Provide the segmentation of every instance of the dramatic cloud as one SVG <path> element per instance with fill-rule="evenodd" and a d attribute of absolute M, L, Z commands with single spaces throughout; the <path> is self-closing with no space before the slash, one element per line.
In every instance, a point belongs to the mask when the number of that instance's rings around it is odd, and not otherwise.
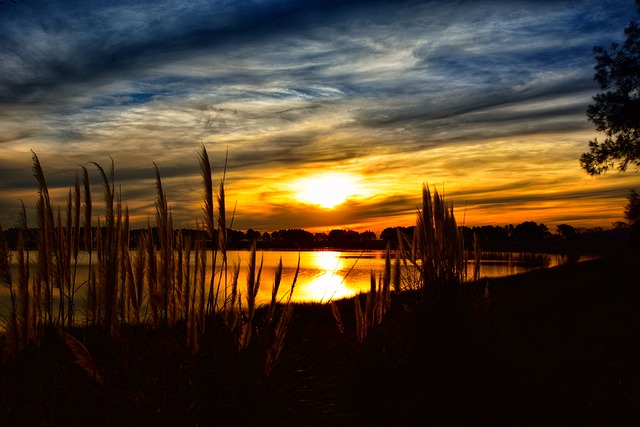
<path fill-rule="evenodd" d="M 0 4 L 0 224 L 13 226 L 21 198 L 31 210 L 37 187 L 31 173 L 31 150 L 39 155 L 56 202 L 62 204 L 80 166 L 95 161 L 106 167 L 114 160 L 117 180 L 137 226 L 153 215 L 153 163 L 158 164 L 177 224 L 194 227 L 201 199 L 197 153 L 203 143 L 210 152 L 218 179 L 228 151 L 226 180 L 229 207 L 236 205 L 234 228 L 268 230 L 297 227 L 321 230 L 340 226 L 374 229 L 412 221 L 423 182 L 442 188 L 470 224 L 500 224 L 530 220 L 606 226 L 621 218 L 626 191 L 638 181 L 633 172 L 593 179 L 579 169 L 578 159 L 595 133 L 584 112 L 598 88 L 593 81 L 593 46 L 622 40 L 622 30 L 636 14 L 633 1 L 452 1 L 143 1 L 138 2 L 30 1 Z M 359 175 L 366 191 L 329 212 L 294 199 L 290 182 L 321 171 L 342 172 Z"/>

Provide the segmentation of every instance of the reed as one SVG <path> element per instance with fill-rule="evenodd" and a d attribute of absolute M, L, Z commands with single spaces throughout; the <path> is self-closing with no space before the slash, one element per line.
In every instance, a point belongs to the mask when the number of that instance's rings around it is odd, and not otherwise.
<path fill-rule="evenodd" d="M 36 212 L 38 231 L 38 253 L 36 271 L 36 293 L 38 296 L 42 295 L 42 311 L 37 313 L 41 315 L 37 320 L 39 327 L 53 324 L 53 289 L 54 285 L 53 276 L 53 249 L 59 246 L 55 240 L 53 213 L 51 206 L 48 188 L 42 167 L 36 154 L 32 152 L 33 168 L 33 173 L 39 184 Z"/>
<path fill-rule="evenodd" d="M 185 250 L 184 246 L 185 242 L 182 229 L 179 229 L 177 234 L 175 237 L 175 246 L 176 250 L 174 262 L 174 278 L 173 276 L 174 285 L 171 293 L 172 299 L 171 310 L 171 323 L 173 326 L 180 316 L 183 320 L 187 316 L 183 311 L 183 304 L 182 306 L 184 287 L 183 280 L 184 276 Z"/>
<path fill-rule="evenodd" d="M 216 228 L 214 210 L 214 195 L 212 173 L 211 163 L 205 146 L 202 143 L 202 148 L 199 154 L 199 159 L 201 175 L 203 179 L 203 223 L 202 227 L 209 239 L 213 242 L 216 237 Z M 212 259 L 211 276 L 209 286 L 207 305 L 207 313 L 211 314 L 214 310 L 213 306 L 217 303 L 214 299 L 214 288 L 215 278 L 216 258 L 217 252 L 213 250 Z M 224 206 L 221 210 L 224 211 Z"/>
<path fill-rule="evenodd" d="M 195 313 L 196 327 L 192 332 L 194 333 L 194 345 L 200 345 L 196 343 L 204 333 L 205 323 L 205 304 L 206 296 L 205 287 L 207 263 L 207 257 L 206 242 L 202 233 L 196 245 L 196 274 L 195 278 L 196 282 L 196 291 L 194 294 L 194 305 L 197 300 L 197 305 L 194 310 Z"/>
<path fill-rule="evenodd" d="M 336 301 L 332 301 L 329 303 L 331 308 L 332 314 L 333 317 L 337 327 L 340 334 L 344 334 L 345 332 L 345 328 L 339 308 L 335 302 Z"/>
<path fill-rule="evenodd" d="M 227 277 L 228 265 L 228 237 L 226 217 L 226 207 L 224 185 L 224 180 L 221 180 L 219 188 L 219 193 L 217 197 L 218 201 L 218 213 L 217 217 L 218 223 L 218 250 L 221 256 L 221 260 L 220 275 L 218 283 L 213 294 L 213 304 L 208 308 L 213 311 L 217 311 L 219 298 L 223 297 L 223 306 L 226 302 L 227 298 L 226 291 L 228 287 Z M 212 272 L 215 271 L 215 262 L 212 267 Z M 220 294 L 222 288 L 223 292 L 223 295 Z"/>
<path fill-rule="evenodd" d="M 127 298 L 127 289 L 129 285 L 127 282 L 126 259 L 129 255 L 130 236 L 129 213 L 128 207 L 124 205 L 124 211 L 121 210 L 122 205 L 122 201 L 118 200 L 119 212 L 119 216 L 121 216 L 121 224 L 119 228 L 119 247 L 118 266 L 119 280 L 118 278 L 119 287 L 117 291 L 117 318 L 119 318 L 119 328 L 121 329 L 125 324 L 129 314 L 127 310 L 126 300 Z"/>
<path fill-rule="evenodd" d="M 109 178 L 101 166 L 93 161 L 93 163 L 98 169 L 103 180 L 105 211 L 105 227 L 103 231 L 98 226 L 98 234 L 100 238 L 98 242 L 98 261 L 100 270 L 98 288 L 99 303 L 101 310 L 101 325 L 113 334 L 117 334 L 117 318 L 116 303 L 118 295 L 119 259 L 122 249 L 121 234 L 122 218 L 120 200 L 116 204 L 115 195 L 114 164 L 112 159 Z"/>
<path fill-rule="evenodd" d="M 75 311 L 75 301 L 77 272 L 80 248 L 80 236 L 81 222 L 80 218 L 81 212 L 81 193 L 79 176 L 76 174 L 74 186 L 73 200 L 72 202 L 70 197 L 69 210 L 73 212 L 73 227 L 70 231 L 70 235 L 71 255 L 73 259 L 73 267 L 71 271 L 69 286 L 68 305 L 68 312 L 67 316 L 68 326 L 70 327 L 74 325 Z"/>
<path fill-rule="evenodd" d="M 215 324 L 219 314 L 224 313 L 226 327 L 230 332 L 239 327 L 237 348 L 246 348 L 250 345 L 260 285 L 263 265 L 257 263 L 255 246 L 253 247 L 246 290 L 241 293 L 238 288 L 239 264 L 230 272 L 227 257 L 227 221 L 224 178 L 226 161 L 217 196 L 217 213 L 214 213 L 214 197 L 209 156 L 203 144 L 199 157 L 203 182 L 203 216 L 196 240 L 185 239 L 180 231 L 174 236 L 171 213 L 158 166 L 153 164 L 156 183 L 155 228 L 149 223 L 134 253 L 129 248 L 130 233 L 128 208 L 124 206 L 115 186 L 115 167 L 112 159 L 109 171 L 92 161 L 99 174 L 104 195 L 104 212 L 93 220 L 92 192 L 88 169 L 82 165 L 82 184 L 77 174 L 73 188 L 69 190 L 64 211 L 58 208 L 54 214 L 43 169 L 36 154 L 32 154 L 34 175 L 37 179 L 39 196 L 37 204 L 38 246 L 37 266 L 30 290 L 28 253 L 23 246 L 18 247 L 19 295 L 13 295 L 15 322 L 24 324 L 21 342 L 27 343 L 33 327 L 37 337 L 44 326 L 58 326 L 65 330 L 74 327 L 77 310 L 75 296 L 80 286 L 85 288 L 84 318 L 87 326 L 100 326 L 116 340 L 123 325 L 149 322 L 155 328 L 175 325 L 176 321 L 183 320 L 187 327 L 187 341 L 194 352 L 199 345 L 208 319 Z M 298 260 L 296 275 L 284 304 L 278 298 L 281 280 L 282 265 L 276 270 L 266 322 L 259 337 L 264 340 L 261 346 L 267 352 L 270 366 L 277 360 L 291 313 L 289 308 L 300 265 Z M 89 255 L 88 275 L 82 285 L 77 285 L 77 272 L 81 246 Z M 207 275 L 207 243 L 203 235 L 215 243 L 212 254 L 211 275 L 207 290 L 204 283 Z M 219 270 L 216 261 L 218 255 L 222 258 Z M 237 321 L 242 318 L 249 319 L 243 324 Z M 190 259 L 195 259 L 195 267 L 191 267 Z M 153 232 L 157 232 L 157 247 Z"/>
<path fill-rule="evenodd" d="M 153 328 L 158 328 L 161 321 L 161 317 L 162 295 L 158 281 L 158 264 L 156 255 L 156 251 L 151 224 L 148 221 L 147 229 L 147 233 L 149 237 L 146 241 L 146 258 L 148 262 L 147 267 L 147 280 L 149 309 L 151 316 Z"/>
<path fill-rule="evenodd" d="M 356 297 L 354 300 L 354 307 L 356 323 L 356 338 L 359 343 L 363 343 L 367 335 L 368 330 L 368 326 L 365 315 L 362 309 L 360 298 Z"/>
<path fill-rule="evenodd" d="M 229 329 L 234 330 L 237 328 L 237 323 L 241 317 L 239 315 L 241 302 L 240 299 L 241 296 L 238 290 L 238 280 L 241 266 L 239 260 L 235 265 L 232 273 L 232 277 L 229 295 L 229 300 L 227 305 L 226 303 L 226 324 Z"/>
<path fill-rule="evenodd" d="M 455 286 L 461 283 L 464 278 L 464 268 L 466 260 L 462 236 L 458 230 L 452 206 L 443 199 L 436 190 L 432 196 L 428 186 L 424 184 L 422 194 L 422 206 L 417 212 L 416 228 L 408 257 L 420 273 L 418 286 L 426 299 L 437 299 L 443 288 Z"/>
<path fill-rule="evenodd" d="M 84 240 L 83 242 L 85 251 L 88 253 L 88 264 L 86 285 L 87 291 L 86 290 L 87 300 L 85 306 L 85 313 L 86 325 L 88 326 L 90 322 L 90 318 L 93 313 L 88 309 L 92 306 L 89 295 L 95 296 L 95 280 L 92 275 L 93 265 L 92 263 L 93 249 L 92 216 L 92 202 L 90 182 L 87 168 L 81 165 L 83 172 L 83 192 L 84 196 L 83 203 L 84 213 L 82 222 L 84 234 Z"/>
<path fill-rule="evenodd" d="M 19 230 L 17 252 L 18 259 L 17 263 L 18 271 L 18 281 L 19 323 L 21 331 L 21 341 L 19 349 L 25 349 L 32 335 L 32 323 L 30 306 L 32 302 L 29 289 L 30 267 L 29 253 L 25 248 L 26 233 L 28 229 L 26 210 L 24 203 L 21 203 L 21 208 L 18 215 Z"/>
<path fill-rule="evenodd" d="M 270 326 L 274 319 L 277 301 L 277 297 L 281 282 L 282 278 L 282 271 L 283 267 L 282 262 L 282 258 L 280 258 L 278 265 L 274 274 L 274 278 L 268 312 L 266 319 L 266 325 L 265 329 L 269 330 Z M 257 243 L 254 241 L 254 246 Z"/>
<path fill-rule="evenodd" d="M 289 300 L 282 310 L 274 331 L 273 336 L 269 341 L 266 352 L 265 359 L 263 366 L 263 374 L 268 377 L 280 357 L 284 345 L 284 341 L 292 318 L 293 307 Z"/>
<path fill-rule="evenodd" d="M 90 342 L 77 339 L 78 310 L 84 310 L 86 338 L 91 330 L 104 335 L 107 343 L 117 343 L 109 360 L 122 359 L 121 372 L 129 372 L 136 363 L 124 334 L 141 331 L 157 337 L 163 343 L 158 358 L 163 369 L 171 365 L 183 346 L 190 358 L 184 364 L 185 371 L 202 362 L 214 376 L 213 387 L 231 391 L 241 384 L 259 400 L 276 387 L 283 375 L 301 375 L 292 356 L 287 360 L 287 342 L 296 310 L 292 301 L 300 269 L 300 256 L 293 280 L 288 289 L 283 286 L 283 266 L 281 260 L 274 273 L 270 299 L 263 307 L 259 304 L 258 293 L 262 285 L 263 265 L 254 240 L 248 265 L 229 267 L 225 182 L 226 160 L 217 195 L 213 190 L 209 157 L 204 144 L 199 155 L 203 186 L 202 216 L 196 219 L 198 233 L 188 236 L 181 230 L 174 231 L 171 209 L 158 166 L 153 164 L 155 183 L 155 225 L 150 220 L 135 249 L 130 248 L 129 211 L 116 188 L 114 162 L 107 171 L 94 161 L 103 191 L 104 211 L 95 216 L 88 168 L 82 166 L 82 183 L 78 175 L 68 193 L 64 209 L 53 210 L 43 170 L 34 152 L 33 159 L 39 194 L 37 205 L 38 255 L 35 274 L 30 275 L 28 254 L 23 237 L 17 251 L 18 281 L 15 290 L 11 277 L 2 277 L 3 283 L 9 283 L 12 302 L 11 317 L 6 323 L 14 338 L 16 355 L 33 341 L 36 345 L 46 332 L 58 336 L 70 353 L 72 362 L 77 365 L 95 382 L 106 388 L 113 387 L 113 372 L 102 375 L 100 361 L 92 357 Z M 369 293 L 363 299 L 355 298 L 356 340 L 363 344 L 384 321 L 391 308 L 392 295 L 406 289 L 402 260 L 398 254 L 393 262 L 391 252 L 387 247 L 384 270 L 380 274 L 371 271 Z M 77 277 L 81 248 L 88 252 L 89 266 L 86 279 Z M 351 325 L 342 319 L 335 303 L 330 306 L 341 334 Z M 237 281 L 242 268 L 247 268 L 247 281 L 244 287 Z M 86 296 L 84 307 L 74 299 L 80 288 Z M 11 273 L 7 256 L 0 270 Z M 231 392 L 224 391 L 213 405 L 218 405 Z M 208 243 L 212 243 L 210 267 L 208 263 Z M 22 228 L 27 230 L 25 207 Z M 419 247 L 409 247 L 414 253 L 421 254 Z M 170 374 L 162 370 L 161 379 Z"/>
<path fill-rule="evenodd" d="M 158 280 L 157 278 L 160 303 L 160 321 L 165 326 L 169 324 L 170 288 L 172 284 L 171 281 L 173 274 L 173 236 L 172 221 L 168 206 L 159 171 L 157 166 L 154 162 L 154 171 L 156 179 L 157 198 L 155 203 L 156 213 L 156 228 L 158 236 L 159 248 Z"/>
<path fill-rule="evenodd" d="M 198 347 L 197 336 L 198 325 L 201 324 L 198 318 L 196 310 L 195 311 L 196 304 L 195 304 L 200 274 L 200 248 L 202 239 L 198 238 L 194 243 L 194 259 L 195 263 L 193 271 L 189 271 L 185 295 L 185 309 L 186 315 L 185 319 L 186 327 L 186 340 L 187 346 L 193 354 L 196 352 Z M 189 266 L 185 267 L 190 270 Z"/>
<path fill-rule="evenodd" d="M 474 257 L 474 265 L 473 280 L 476 281 L 480 279 L 481 254 L 481 251 L 478 234 L 474 233 L 473 249 Z"/>
<path fill-rule="evenodd" d="M 256 305 L 256 299 L 260 285 L 263 263 L 263 259 L 260 260 L 260 266 L 257 265 L 255 241 L 252 245 L 249 259 L 246 289 L 246 313 L 246 322 L 242 325 L 242 329 L 240 341 L 240 349 L 246 349 L 248 346 L 252 335 L 253 323 Z"/>
<path fill-rule="evenodd" d="M 8 323 L 7 327 L 13 345 L 11 345 L 13 354 L 17 353 L 21 342 L 19 334 L 17 301 L 16 294 L 13 283 L 11 271 L 11 255 L 9 251 L 7 242 L 4 235 L 4 230 L 0 224 L 0 284 L 8 289 L 10 294 L 10 310 L 8 316 Z"/>
<path fill-rule="evenodd" d="M 275 318 L 278 305 L 277 296 L 282 276 L 282 269 L 283 267 L 281 258 L 274 275 L 274 282 L 272 288 L 272 295 L 268 310 L 267 319 L 265 326 L 265 334 L 268 338 L 266 343 L 265 360 L 263 366 L 263 374 L 268 377 L 276 363 L 279 359 L 284 345 L 284 340 L 287 334 L 292 319 L 293 307 L 291 300 L 294 292 L 300 267 L 300 255 L 291 285 L 286 295 L 286 299 L 280 311 L 279 317 L 273 332 L 271 332 L 271 327 L 274 323 Z"/>

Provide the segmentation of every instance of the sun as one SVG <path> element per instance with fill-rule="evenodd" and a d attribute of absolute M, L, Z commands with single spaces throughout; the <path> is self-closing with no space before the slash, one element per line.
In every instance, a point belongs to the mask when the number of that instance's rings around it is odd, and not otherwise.
<path fill-rule="evenodd" d="M 326 209 L 331 209 L 343 203 L 349 198 L 359 194 L 359 188 L 358 179 L 352 175 L 341 173 L 325 173 L 323 174 L 315 175 L 300 179 L 293 184 L 296 198 L 300 201 L 304 203 L 316 205 Z"/>

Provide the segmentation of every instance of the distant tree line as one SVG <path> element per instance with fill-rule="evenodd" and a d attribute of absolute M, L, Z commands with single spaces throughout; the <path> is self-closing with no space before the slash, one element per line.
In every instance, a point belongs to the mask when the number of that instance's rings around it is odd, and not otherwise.
<path fill-rule="evenodd" d="M 303 229 L 284 229 L 271 232 L 260 232 L 250 228 L 245 232 L 239 230 L 227 229 L 228 248 L 248 248 L 253 241 L 257 241 L 258 247 L 262 248 L 303 249 L 310 249 L 326 247 L 355 248 L 376 248 L 381 247 L 381 243 L 374 232 L 369 230 L 362 232 L 346 229 L 334 229 L 327 232 L 312 233 Z M 209 237 L 204 231 L 191 229 L 182 229 L 182 235 L 191 237 L 191 241 L 195 242 L 197 237 L 204 235 L 208 247 L 218 247 L 218 231 L 214 229 L 213 238 Z M 158 232 L 156 227 L 131 229 L 129 233 L 130 247 L 135 248 L 143 233 L 150 231 L 153 241 L 158 242 Z M 16 249 L 18 240 L 19 229 L 14 227 L 3 230 L 9 248 Z M 26 248 L 31 249 L 37 249 L 38 228 L 28 228 L 26 235 Z M 84 250 L 84 229 L 80 227 L 80 249 Z M 97 236 L 98 227 L 92 227 L 92 235 Z M 106 229 L 102 228 L 103 234 Z M 179 230 L 175 230 L 176 235 Z"/>
<path fill-rule="evenodd" d="M 512 249 L 532 244 L 572 244 L 607 241 L 612 242 L 625 240 L 628 236 L 630 228 L 628 224 L 623 222 L 614 223 L 612 229 L 605 229 L 600 227 L 590 228 L 577 228 L 567 224 L 561 224 L 556 227 L 555 233 L 551 233 L 545 224 L 532 221 L 526 221 L 516 225 L 510 224 L 503 226 L 484 225 L 471 227 L 465 226 L 459 227 L 465 242 L 465 248 L 472 248 L 476 238 L 482 250 L 499 250 Z M 384 241 L 390 242 L 393 248 L 398 242 L 398 232 L 408 240 L 413 240 L 414 226 L 408 227 L 391 227 L 383 230 L 380 237 Z"/>
<path fill-rule="evenodd" d="M 510 224 L 503 226 L 488 225 L 471 227 L 465 226 L 460 227 L 466 248 L 472 249 L 476 238 L 482 250 L 515 250 L 533 245 L 564 245 L 606 242 L 619 242 L 637 234 L 638 222 L 615 222 L 612 228 L 577 228 L 567 224 L 559 224 L 553 234 L 545 224 L 528 221 L 515 225 Z M 240 230 L 227 229 L 228 248 L 233 249 L 246 249 L 255 240 L 259 249 L 316 249 L 329 248 L 352 249 L 384 249 L 388 244 L 393 248 L 397 247 L 399 234 L 409 240 L 413 239 L 414 226 L 404 227 L 398 226 L 385 228 L 378 237 L 371 229 L 361 232 L 348 229 L 333 229 L 327 232 L 311 232 L 301 228 L 279 230 L 270 232 L 261 232 L 250 228 L 244 232 Z M 3 230 L 10 249 L 16 249 L 19 229 L 15 227 Z M 130 229 L 130 246 L 135 248 L 142 234 L 147 228 Z M 27 232 L 27 248 L 36 249 L 37 229 L 31 227 Z M 181 234 L 189 236 L 194 243 L 203 230 L 183 229 Z M 636 196 L 634 205 L 630 203 L 627 209 L 634 212 L 627 215 L 628 219 L 637 218 L 638 204 Z M 205 236 L 208 247 L 218 247 L 218 233 L 214 232 L 213 238 Z M 151 235 L 155 242 L 158 238 L 157 228 L 151 227 Z M 80 228 L 81 250 L 84 243 L 84 229 Z M 97 234 L 97 227 L 93 227 L 93 236 Z"/>

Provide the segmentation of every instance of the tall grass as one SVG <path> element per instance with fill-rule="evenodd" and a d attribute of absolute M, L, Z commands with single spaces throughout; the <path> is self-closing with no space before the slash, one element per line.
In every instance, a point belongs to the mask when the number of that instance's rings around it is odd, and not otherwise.
<path fill-rule="evenodd" d="M 300 256 L 292 282 L 284 285 L 282 260 L 273 273 L 270 301 L 260 307 L 258 293 L 265 283 L 262 260 L 253 241 L 247 266 L 228 258 L 228 223 L 234 220 L 226 211 L 225 181 L 226 157 L 217 192 L 214 188 L 211 162 L 204 144 L 198 154 L 202 181 L 202 213 L 195 220 L 198 231 L 174 230 L 170 199 L 162 179 L 160 166 L 154 163 L 152 173 L 155 180 L 155 214 L 148 220 L 146 229 L 132 247 L 128 209 L 117 188 L 114 162 L 107 171 L 92 161 L 93 168 L 84 167 L 68 193 L 64 209 L 53 208 L 44 171 L 37 156 L 33 152 L 33 170 L 39 187 L 36 207 L 37 237 L 37 259 L 31 261 L 26 246 L 26 208 L 19 212 L 20 233 L 14 263 L 0 229 L 0 284 L 8 289 L 11 303 L 4 324 L 10 355 L 18 355 L 56 336 L 68 351 L 64 359 L 74 362 L 102 393 L 113 392 L 124 385 L 116 379 L 143 368 L 136 357 L 157 361 L 157 370 L 149 370 L 151 386 L 136 382 L 132 388 L 145 388 L 154 398 L 131 392 L 132 400 L 154 399 L 170 406 L 166 386 L 180 385 L 173 395 L 195 396 L 180 421 L 193 420 L 241 425 L 262 404 L 292 391 L 282 385 L 303 378 L 295 392 L 305 396 L 295 404 L 308 405 L 319 370 L 301 349 L 308 345 L 308 330 L 325 328 L 314 324 L 302 332 L 291 327 L 298 309 L 292 302 L 300 266 Z M 396 252 L 387 247 L 383 271 L 371 272 L 369 292 L 350 301 L 332 301 L 327 312 L 334 317 L 337 329 L 322 332 L 355 353 L 335 362 L 341 366 L 357 366 L 371 349 L 379 352 L 379 360 L 386 363 L 398 343 L 412 350 L 420 344 L 407 343 L 384 332 L 390 320 L 402 323 L 412 316 L 419 319 L 419 333 L 429 337 L 429 348 L 449 346 L 442 337 L 455 331 L 453 305 L 464 274 L 465 254 L 451 204 L 424 185 L 413 240 L 400 234 Z M 103 209 L 95 209 L 89 169 L 96 174 L 103 193 Z M 101 347 L 90 340 L 97 335 L 113 346 L 105 354 L 92 353 Z M 89 264 L 86 277 L 79 277 L 78 266 L 84 248 Z M 130 348 L 152 342 L 156 346 L 134 354 Z M 442 358 L 432 357 L 430 362 L 443 360 L 453 353 L 442 350 Z M 239 283 L 240 269 L 246 269 L 246 283 Z M 399 297 L 403 292 L 413 298 L 410 303 Z M 108 372 L 110 362 L 118 368 Z M 435 371 L 443 364 L 432 363 Z M 346 345 L 341 340 L 354 339 Z M 163 419 L 159 411 L 155 420 Z"/>
<path fill-rule="evenodd" d="M 251 339 L 257 293 L 260 286 L 262 267 L 257 261 L 255 246 L 249 262 L 246 289 L 242 291 L 237 282 L 240 266 L 230 267 L 227 252 L 227 219 L 224 180 L 226 158 L 218 193 L 214 194 L 211 163 L 205 145 L 198 154 L 203 186 L 202 218 L 196 220 L 200 232 L 194 236 L 174 231 L 171 210 L 158 165 L 152 164 L 156 184 L 155 225 L 150 224 L 133 251 L 129 246 L 129 214 L 116 190 L 114 161 L 107 172 L 95 162 L 104 192 L 104 211 L 94 219 L 91 186 L 88 169 L 82 165 L 82 187 L 78 176 L 69 192 L 64 213 L 58 208 L 55 216 L 43 170 L 37 155 L 33 153 L 33 169 L 38 185 L 37 215 L 38 245 L 35 273 L 30 276 L 28 254 L 21 245 L 18 251 L 19 278 L 17 292 L 11 286 L 13 329 L 22 323 L 21 332 L 16 339 L 23 344 L 45 326 L 75 327 L 78 309 L 75 298 L 78 288 L 77 270 L 81 242 L 89 257 L 88 276 L 80 285 L 85 288 L 84 318 L 87 325 L 100 326 L 116 339 L 121 325 L 147 323 L 156 328 L 173 326 L 178 322 L 185 322 L 189 342 L 193 349 L 198 347 L 208 322 L 215 326 L 221 317 L 225 328 L 239 328 L 238 348 L 247 348 Z M 357 300 L 355 308 L 360 340 L 365 339 L 367 329 L 380 322 L 390 305 L 392 290 L 397 293 L 407 289 L 419 289 L 425 301 L 438 301 L 445 289 L 454 287 L 463 280 L 465 261 L 464 249 L 452 208 L 435 190 L 433 197 L 426 184 L 422 192 L 422 204 L 417 211 L 416 230 L 411 241 L 401 235 L 393 262 L 389 247 L 386 252 L 384 270 L 379 277 L 372 272 L 370 290 L 363 308 Z M 266 328 L 270 328 L 277 322 L 274 318 L 281 273 L 276 272 Z M 21 229 L 26 230 L 26 215 L 23 208 L 24 223 Z M 244 312 L 244 322 L 238 322 L 240 312 Z M 58 310 L 54 310 L 56 297 Z"/>
<path fill-rule="evenodd" d="M 16 299 L 17 299 L 16 293 L 14 289 L 11 271 L 11 255 L 8 248 L 8 245 L 4 236 L 4 231 L 0 225 L 0 285 L 8 288 L 10 295 L 10 313 L 8 319 L 8 329 L 13 342 L 13 350 L 15 351 L 20 342 L 18 323 L 18 312 Z"/>
<path fill-rule="evenodd" d="M 238 283 L 240 264 L 230 267 L 227 257 L 227 220 L 224 181 L 225 164 L 218 192 L 214 195 L 211 163 L 204 144 L 199 154 L 203 188 L 203 216 L 197 219 L 198 234 L 174 230 L 171 210 L 158 165 L 153 164 L 156 192 L 154 225 L 150 222 L 134 248 L 130 247 L 129 212 L 116 189 L 114 160 L 108 170 L 93 161 L 103 191 L 104 209 L 95 216 L 89 170 L 82 165 L 82 184 L 78 175 L 69 193 L 64 211 L 52 206 L 44 171 L 36 154 L 32 154 L 34 175 L 38 184 L 36 211 L 37 227 L 37 256 L 34 274 L 30 274 L 29 252 L 25 250 L 26 208 L 20 211 L 20 232 L 17 253 L 18 281 L 11 276 L 12 259 L 4 241 L 0 241 L 0 282 L 9 289 L 11 302 L 5 328 L 12 336 L 12 353 L 17 354 L 33 339 L 36 343 L 48 328 L 72 329 L 80 325 L 78 314 L 82 314 L 84 326 L 101 328 L 114 340 L 119 340 L 122 328 L 128 325 L 145 325 L 159 331 L 185 324 L 185 343 L 193 352 L 204 351 L 205 333 L 215 338 L 222 327 L 231 338 L 227 355 L 258 348 L 264 365 L 262 372 L 268 376 L 278 359 L 291 316 L 291 298 L 295 285 L 295 279 L 284 302 L 277 298 L 281 286 L 282 264 L 276 269 L 267 321 L 258 324 L 254 321 L 262 272 L 254 244 L 247 270 L 248 280 L 244 289 Z M 77 277 L 81 246 L 88 255 L 87 278 Z M 76 301 L 79 288 L 84 290 L 84 305 Z M 211 279 L 206 287 L 205 282 L 209 274 Z M 213 208 L 217 199 L 217 214 Z"/>
<path fill-rule="evenodd" d="M 32 328 L 35 322 L 31 319 L 31 311 L 30 307 L 32 300 L 29 289 L 30 266 L 29 253 L 25 248 L 27 244 L 26 241 L 26 233 L 28 229 L 26 210 L 23 202 L 18 216 L 19 229 L 17 251 L 18 261 L 17 259 L 18 275 L 18 297 L 19 313 L 17 317 L 18 320 L 16 326 L 20 328 L 20 342 L 16 346 L 16 352 L 26 347 L 33 333 Z"/>
<path fill-rule="evenodd" d="M 457 225 L 452 204 L 448 202 L 435 190 L 433 195 L 425 183 L 422 190 L 422 204 L 417 210 L 415 231 L 411 240 L 398 230 L 398 248 L 396 256 L 393 279 L 395 290 L 416 290 L 420 292 L 425 301 L 437 299 L 447 289 L 453 289 L 464 281 L 467 259 L 464 246 L 463 236 Z"/>
<path fill-rule="evenodd" d="M 43 324 L 51 325 L 53 322 L 53 300 L 54 276 L 53 267 L 54 251 L 59 251 L 60 247 L 55 239 L 53 215 L 48 188 L 44 174 L 37 155 L 34 152 L 32 156 L 33 162 L 33 172 L 39 185 L 38 196 L 36 207 L 36 213 L 38 233 L 38 252 L 36 270 L 34 278 L 36 291 L 35 296 L 39 302 L 41 294 L 43 299 L 39 309 L 38 329 L 42 328 Z"/>

